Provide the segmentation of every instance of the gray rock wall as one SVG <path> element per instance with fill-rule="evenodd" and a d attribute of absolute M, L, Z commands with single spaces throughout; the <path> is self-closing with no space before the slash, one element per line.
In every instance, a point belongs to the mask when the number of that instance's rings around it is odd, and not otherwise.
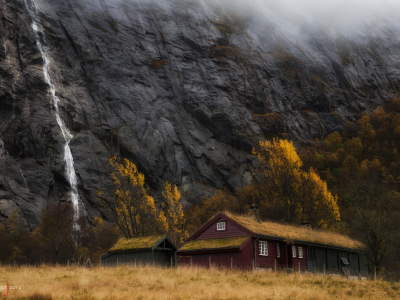
<path fill-rule="evenodd" d="M 356 119 L 362 112 L 370 110 L 398 94 L 400 74 L 400 52 L 399 48 L 400 28 L 397 24 L 367 25 L 361 30 L 331 32 L 307 21 L 297 25 L 272 14 L 254 13 L 242 18 L 223 8 L 212 6 L 208 0 L 92 0 L 36 0 L 51 58 L 51 76 L 61 102 L 62 117 L 75 137 L 70 144 L 75 163 L 80 195 L 91 221 L 98 216 L 108 217 L 97 207 L 96 192 L 101 189 L 109 196 L 111 185 L 108 174 L 108 157 L 118 154 L 133 160 L 144 174 L 150 187 L 156 189 L 167 180 L 179 185 L 187 201 L 212 193 L 214 189 L 228 188 L 232 191 L 248 184 L 257 163 L 250 151 L 260 140 L 277 135 L 289 137 L 301 145 L 339 129 L 343 121 Z M 0 0 L 0 219 L 10 215 L 16 207 L 32 227 L 38 223 L 40 211 L 51 203 L 69 201 L 70 188 L 66 178 L 63 154 L 64 141 L 56 122 L 51 100 L 43 75 L 43 62 L 32 32 L 31 21 L 22 0 Z"/>

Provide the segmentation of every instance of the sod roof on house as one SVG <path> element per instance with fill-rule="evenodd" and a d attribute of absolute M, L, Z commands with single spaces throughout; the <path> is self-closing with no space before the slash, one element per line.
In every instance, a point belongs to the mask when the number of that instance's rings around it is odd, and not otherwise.
<path fill-rule="evenodd" d="M 133 238 L 129 239 L 125 238 L 120 239 L 108 252 L 109 253 L 125 251 L 136 250 L 151 249 L 158 241 L 164 237 L 165 236 L 148 236 L 150 237 Z"/>
<path fill-rule="evenodd" d="M 191 241 L 177 251 L 181 252 L 202 251 L 208 250 L 212 250 L 229 249 L 238 248 L 246 242 L 251 236 L 244 236 L 242 237 L 232 237 L 216 239 L 194 240 Z"/>
<path fill-rule="evenodd" d="M 235 215 L 225 211 L 224 214 L 244 227 L 251 231 L 258 234 L 265 235 L 274 236 L 279 238 L 283 238 L 287 240 L 301 241 L 324 244 L 355 249 L 362 245 L 359 241 L 353 239 L 345 235 L 324 230 L 311 229 L 301 226 L 297 226 L 266 221 L 260 223 L 255 220 L 243 215 Z"/>

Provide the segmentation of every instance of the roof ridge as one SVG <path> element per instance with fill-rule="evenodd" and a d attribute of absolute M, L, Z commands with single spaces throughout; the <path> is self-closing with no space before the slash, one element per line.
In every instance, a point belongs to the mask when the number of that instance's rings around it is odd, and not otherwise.
<path fill-rule="evenodd" d="M 256 233 L 258 235 L 274 236 L 278 238 L 301 241 L 307 243 L 311 243 L 325 245 L 329 245 L 351 249 L 356 249 L 362 244 L 349 236 L 343 234 L 319 229 L 318 232 L 310 232 L 310 229 L 292 224 L 284 224 L 272 221 L 264 221 L 258 222 L 255 220 L 243 215 L 238 215 L 228 212 L 224 212 L 223 215 L 224 215 L 249 231 Z"/>
<path fill-rule="evenodd" d="M 168 237 L 165 235 L 155 235 L 153 236 L 142 237 L 126 238 L 120 238 L 117 242 L 112 248 L 108 250 L 108 253 L 117 252 L 119 252 L 142 249 L 149 249 L 153 247 L 155 245 L 162 239 Z"/>

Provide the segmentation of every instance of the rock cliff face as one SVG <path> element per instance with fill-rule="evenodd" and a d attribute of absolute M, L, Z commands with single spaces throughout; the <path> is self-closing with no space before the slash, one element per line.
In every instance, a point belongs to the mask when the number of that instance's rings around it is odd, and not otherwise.
<path fill-rule="evenodd" d="M 108 157 L 116 154 L 134 160 L 144 174 L 150 187 L 155 189 L 168 180 L 180 186 L 187 201 L 210 193 L 217 188 L 239 188 L 248 184 L 257 165 L 250 151 L 259 141 L 276 135 L 288 136 L 301 144 L 341 128 L 342 121 L 354 120 L 364 111 L 371 109 L 398 94 L 400 75 L 400 26 L 391 24 L 367 26 L 363 30 L 331 31 L 308 22 L 292 23 L 268 11 L 239 15 L 232 9 L 204 0 L 37 0 L 36 4 L 50 59 L 50 74 L 60 100 L 59 107 L 63 121 L 74 136 L 69 145 L 73 156 L 80 198 L 90 220 L 105 213 L 96 204 L 96 192 L 101 189 L 107 193 L 111 190 L 108 168 Z M 31 17 L 28 13 L 25 0 L 0 0 L 0 219 L 9 216 L 16 207 L 32 228 L 38 223 L 40 211 L 50 203 L 70 200 L 71 186 L 66 176 L 64 154 L 65 140 L 57 123 L 50 92 L 43 73 L 44 62 L 34 37 Z"/>

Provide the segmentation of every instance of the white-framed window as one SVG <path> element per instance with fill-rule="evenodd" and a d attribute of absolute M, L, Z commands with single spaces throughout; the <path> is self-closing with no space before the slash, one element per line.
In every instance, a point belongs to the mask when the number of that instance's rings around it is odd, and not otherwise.
<path fill-rule="evenodd" d="M 292 246 L 292 257 L 295 258 L 296 258 L 296 246 Z"/>
<path fill-rule="evenodd" d="M 277 252 L 277 258 L 280 258 L 280 247 L 279 243 L 276 244 Z"/>
<path fill-rule="evenodd" d="M 259 255 L 266 256 L 268 256 L 268 251 L 267 242 L 265 241 L 259 241 Z"/>
<path fill-rule="evenodd" d="M 218 222 L 217 225 L 217 230 L 220 231 L 222 230 L 226 230 L 226 226 L 225 222 Z"/>
<path fill-rule="evenodd" d="M 303 248 L 302 247 L 298 247 L 298 258 L 303 258 Z"/>

